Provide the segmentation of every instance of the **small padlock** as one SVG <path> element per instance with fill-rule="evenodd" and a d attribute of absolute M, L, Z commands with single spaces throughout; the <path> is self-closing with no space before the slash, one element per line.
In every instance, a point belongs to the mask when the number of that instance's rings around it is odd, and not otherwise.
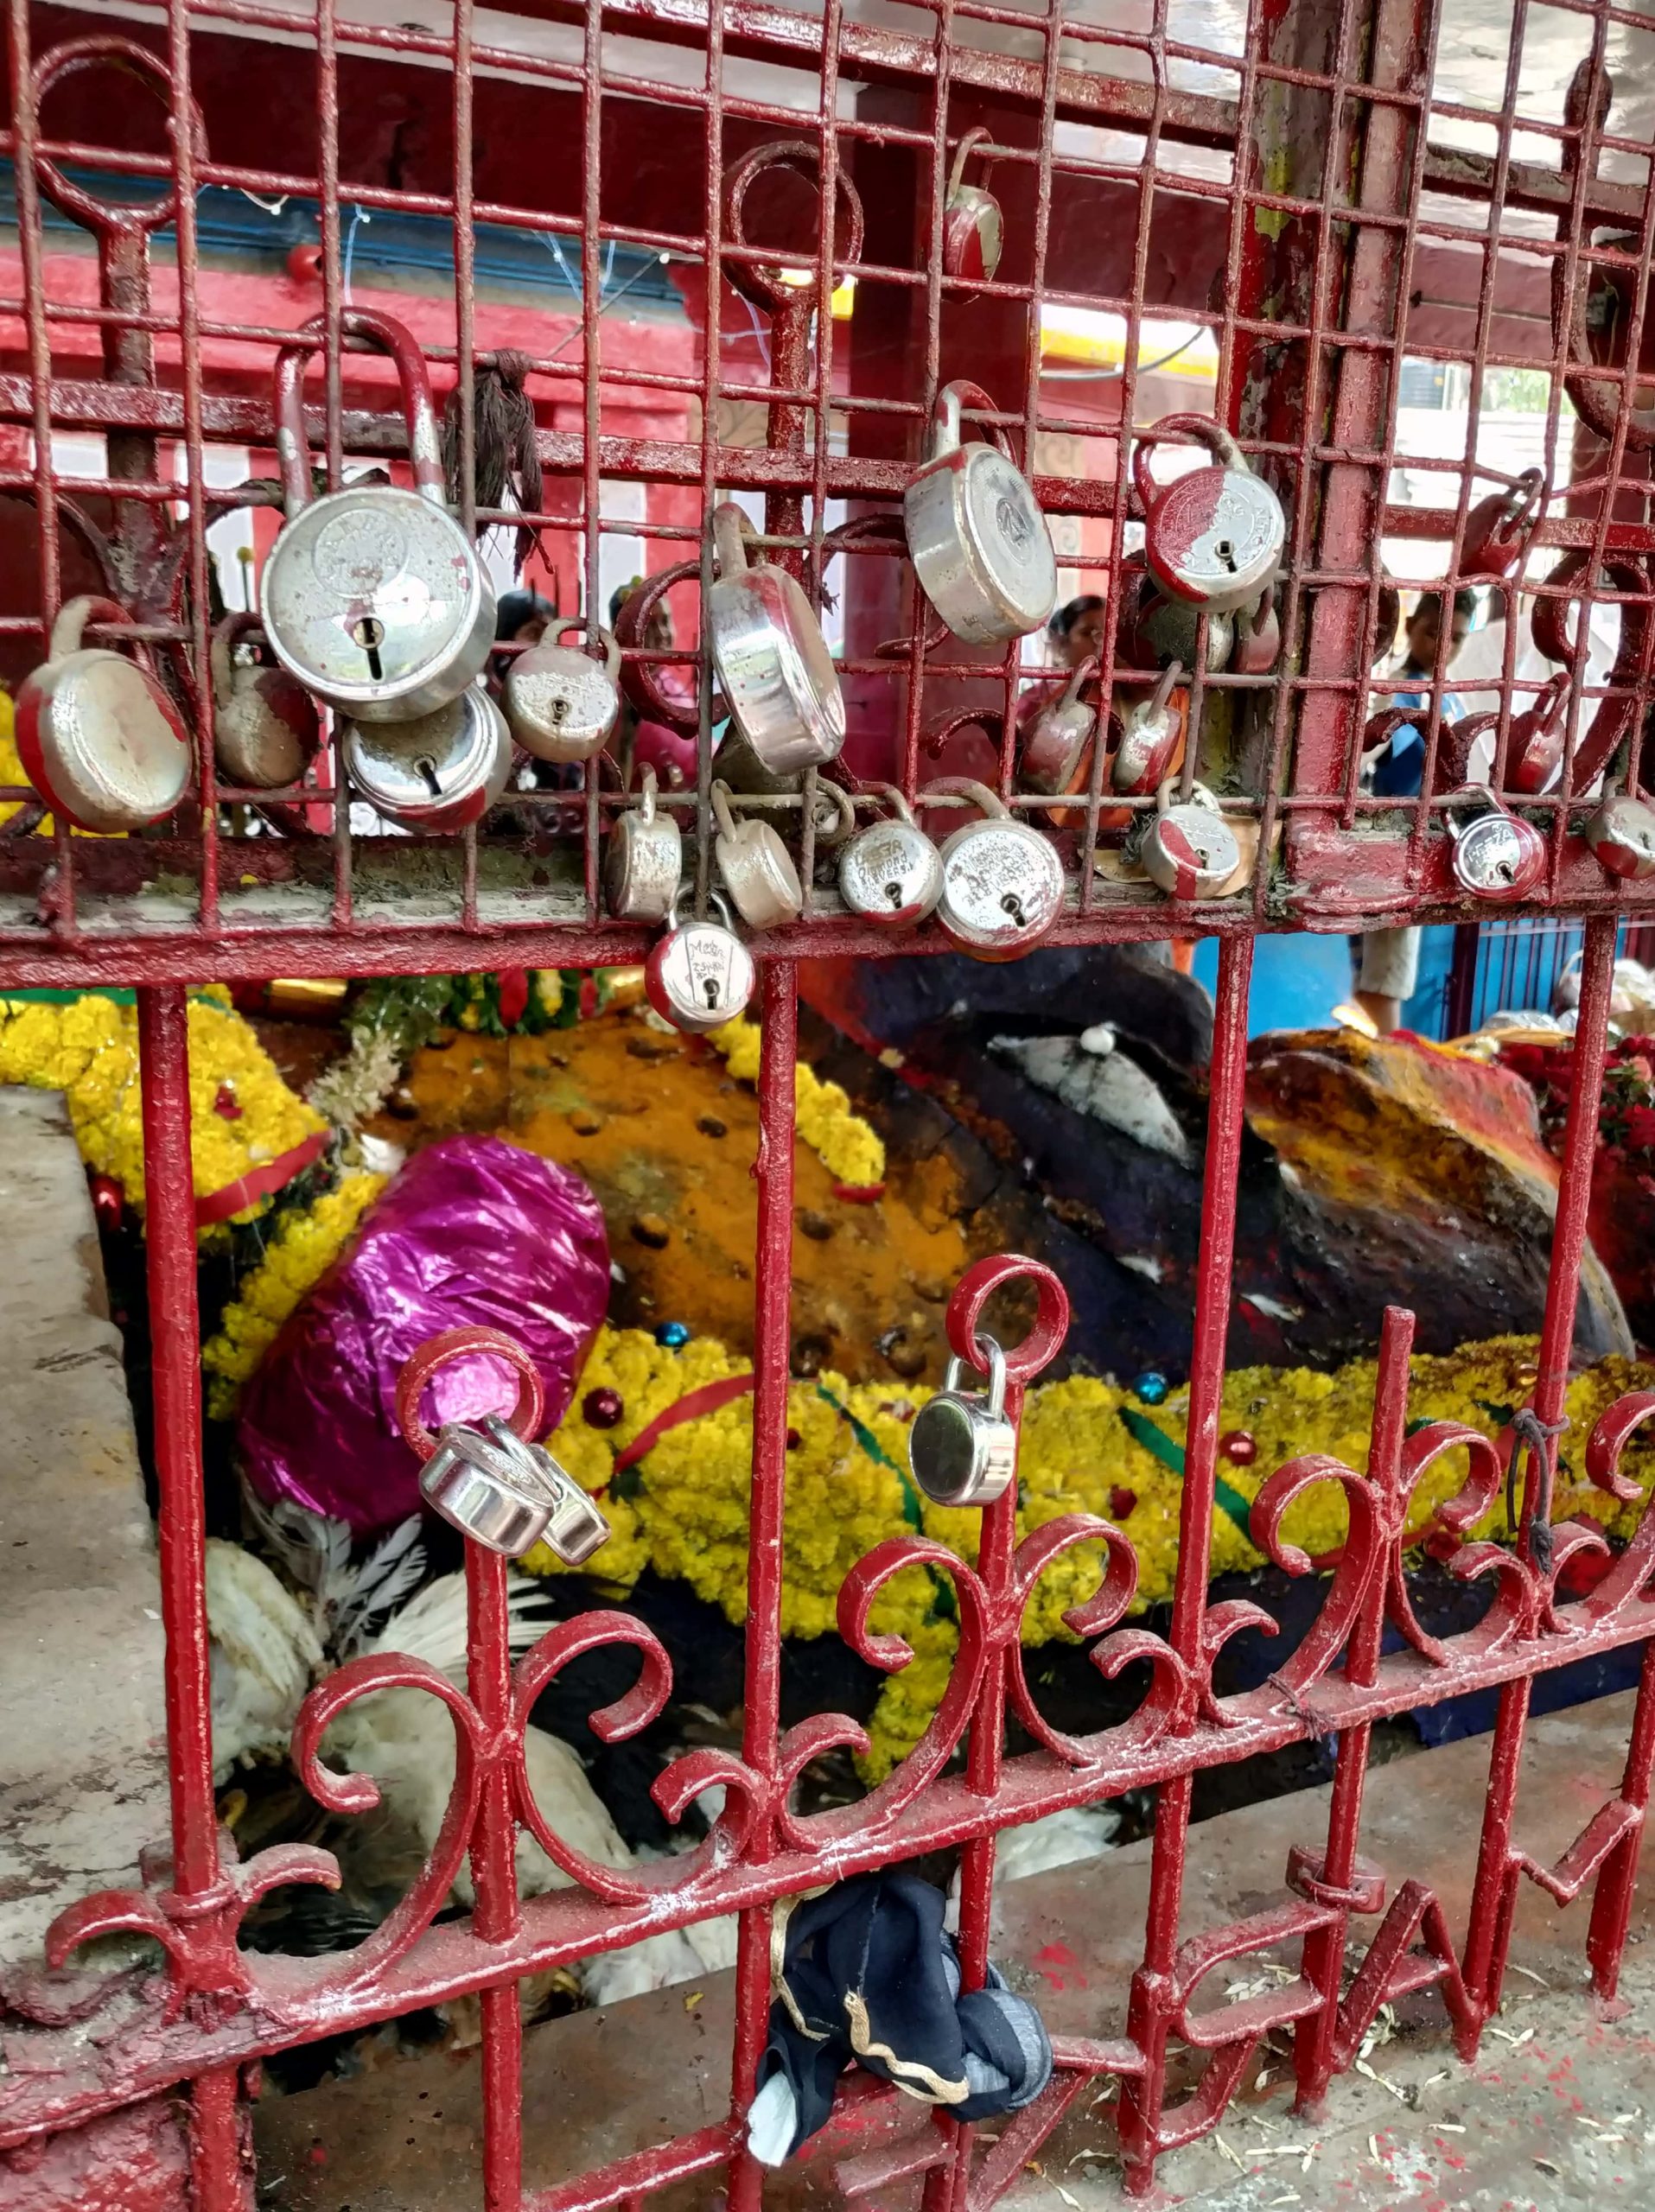
<path fill-rule="evenodd" d="M 1512 484 L 1481 500 L 1467 513 L 1457 574 L 1465 581 L 1509 579 L 1519 566 L 1540 521 L 1548 496 L 1544 474 L 1539 467 L 1525 470 Z"/>
<path fill-rule="evenodd" d="M 611 1534 L 610 1524 L 593 1499 L 544 1445 L 520 1437 L 509 1421 L 496 1414 L 483 1414 L 481 1425 L 490 1440 L 501 1450 L 522 1484 L 537 1488 L 549 1507 L 541 1538 L 567 1566 L 580 1567 L 601 1548 Z"/>
<path fill-rule="evenodd" d="M 340 754 L 351 784 L 363 799 L 384 817 L 411 831 L 450 835 L 477 821 L 505 794 L 512 758 L 511 735 L 500 709 L 481 683 L 474 683 L 459 697 L 416 720 L 395 724 L 344 722 L 340 727 Z"/>
<path fill-rule="evenodd" d="M 1188 670 L 1196 664 L 1200 615 L 1206 614 L 1206 672 L 1218 673 L 1229 664 L 1235 639 L 1232 614 L 1167 598 L 1147 572 L 1141 551 L 1127 556 L 1121 567 L 1120 613 L 1117 632 L 1117 667 L 1144 671 L 1163 669 L 1174 658 Z"/>
<path fill-rule="evenodd" d="M 1275 666 L 1281 651 L 1280 621 L 1273 591 L 1267 590 L 1255 605 L 1237 609 L 1234 616 L 1235 642 L 1230 664 L 1234 672 L 1253 675 L 1269 673 Z"/>
<path fill-rule="evenodd" d="M 621 701 L 617 679 L 621 664 L 621 645 L 608 628 L 597 630 L 607 658 L 601 664 L 584 651 L 555 642 L 570 629 L 583 626 L 572 621 L 557 626 L 551 641 L 532 646 L 514 658 L 504 678 L 501 703 L 514 741 L 535 758 L 555 763 L 582 763 L 602 748 L 614 727 Z"/>
<path fill-rule="evenodd" d="M 1505 780 L 1507 788 L 1526 796 L 1546 792 L 1560 778 L 1568 741 L 1570 673 L 1563 670 L 1551 678 L 1527 709 L 1513 717 L 1510 725 Z"/>
<path fill-rule="evenodd" d="M 420 1489 L 425 1503 L 470 1540 L 507 1557 L 521 1557 L 544 1538 L 551 1516 L 552 1499 L 538 1478 L 525 1477 L 513 1455 L 508 1455 L 495 1435 L 486 1436 L 468 1423 L 446 1423 L 436 1433 L 436 1447 L 421 1469 Z"/>
<path fill-rule="evenodd" d="M 1009 812 L 992 791 L 971 779 L 945 779 L 927 786 L 923 797 L 951 793 L 970 798 L 983 810 L 984 817 L 965 823 L 945 838 L 939 853 L 943 882 L 936 913 L 944 930 L 957 946 L 977 957 L 991 961 L 1015 958 L 1032 949 L 1047 935 L 1062 912 L 1065 887 L 1063 868 L 1054 846 L 1040 830 Z"/>
<path fill-rule="evenodd" d="M 1607 798 L 1586 824 L 1585 839 L 1601 865 L 1612 875 L 1626 880 L 1643 880 L 1655 874 L 1655 809 L 1641 799 L 1624 794 Z"/>
<path fill-rule="evenodd" d="M 646 963 L 646 993 L 657 1013 L 686 1034 L 708 1034 L 743 1012 L 755 987 L 755 971 L 751 955 L 729 925 L 729 909 L 716 893 L 711 899 L 723 919 L 679 921 L 675 901 L 666 933 L 653 945 Z"/>
<path fill-rule="evenodd" d="M 1529 896 L 1538 886 L 1545 873 L 1546 849 L 1544 838 L 1534 824 L 1508 810 L 1486 786 L 1469 786 L 1450 796 L 1449 806 L 1461 805 L 1480 798 L 1486 809 L 1462 827 L 1449 810 L 1446 817 L 1453 845 L 1453 869 L 1457 882 L 1471 895 L 1491 903 L 1512 903 Z"/>
<path fill-rule="evenodd" d="M 130 626 L 131 619 L 120 606 L 105 599 L 82 596 L 64 604 L 52 628 L 48 660 L 24 680 L 15 703 L 15 741 L 24 774 L 54 812 L 78 828 L 105 835 L 142 829 L 173 812 L 188 790 L 193 763 L 190 742 L 180 715 L 153 671 L 148 647 L 135 640 L 137 660 L 109 648 L 84 646 L 80 641 L 87 623 Z"/>
<path fill-rule="evenodd" d="M 1135 702 L 1124 715 L 1111 772 L 1115 789 L 1123 794 L 1143 795 L 1158 790 L 1178 765 L 1176 758 L 1183 738 L 1183 717 L 1171 703 L 1171 694 L 1184 675 L 1181 664 L 1174 660 L 1162 676 L 1149 700 Z"/>
<path fill-rule="evenodd" d="M 678 893 L 682 868 L 682 839 L 674 815 L 657 806 L 657 779 L 653 768 L 646 765 L 640 772 L 640 797 L 638 804 L 618 816 L 610 827 L 605 867 L 605 891 L 611 915 L 623 921 L 656 923 L 667 918 Z"/>
<path fill-rule="evenodd" d="M 313 698 L 285 669 L 236 661 L 235 651 L 262 627 L 258 615 L 244 611 L 229 613 L 214 631 L 208 648 L 213 696 L 213 738 L 217 765 L 232 785 L 267 791 L 291 785 L 298 780 L 321 743 L 320 717 Z"/>
<path fill-rule="evenodd" d="M 711 786 L 711 802 L 718 829 L 714 849 L 722 881 L 743 921 L 752 929 L 767 930 L 796 920 L 803 911 L 804 895 L 796 867 L 780 836 L 768 823 L 751 817 L 737 823 L 730 809 L 729 787 L 716 779 Z"/>
<path fill-rule="evenodd" d="M 895 820 L 876 819 L 852 836 L 843 848 L 838 863 L 839 895 L 850 912 L 890 928 L 916 925 L 932 912 L 941 897 L 943 880 L 941 858 L 935 845 L 918 825 L 904 797 L 894 785 L 879 786 L 894 810 Z"/>
<path fill-rule="evenodd" d="M 340 325 L 346 334 L 368 340 L 391 357 L 398 370 L 415 489 L 363 485 L 313 499 L 302 390 L 309 346 L 288 346 L 277 357 L 276 430 L 287 518 L 264 569 L 259 601 L 266 634 L 277 658 L 302 685 L 354 721 L 406 721 L 428 714 L 461 696 L 482 671 L 494 641 L 495 603 L 492 585 L 468 534 L 447 510 L 438 424 L 425 364 L 413 334 L 391 317 L 358 307 L 344 309 Z M 320 335 L 323 319 L 315 318 L 304 329 Z"/>
<path fill-rule="evenodd" d="M 1163 892 L 1179 900 L 1200 900 L 1220 896 L 1240 866 L 1240 849 L 1213 794 L 1200 784 L 1193 785 L 1188 800 L 1174 802 L 1176 779 L 1169 778 L 1156 791 L 1156 814 L 1147 826 L 1137 855 L 1145 872 Z"/>
<path fill-rule="evenodd" d="M 960 1389 L 964 1363 L 957 1356 L 950 1359 L 942 1389 L 932 1396 L 914 1416 L 909 1430 L 909 1465 L 916 1483 L 933 1502 L 952 1507 L 988 1506 L 1002 1497 L 1015 1478 L 1017 1432 L 1004 1413 L 1006 1364 L 1003 1351 L 994 1338 L 979 1336 L 977 1343 L 988 1357 L 988 1389 L 982 1395 Z"/>
<path fill-rule="evenodd" d="M 978 146 L 991 142 L 991 132 L 980 125 L 969 130 L 959 142 L 951 172 L 943 217 L 942 263 L 944 272 L 950 276 L 992 282 L 1000 261 L 1003 242 L 1003 219 L 998 200 L 986 188 L 965 184 L 963 180 L 967 159 Z"/>
<path fill-rule="evenodd" d="M 1060 696 L 1041 707 L 1029 721 L 1021 741 L 1019 760 L 1020 782 L 1029 791 L 1047 796 L 1067 791 L 1097 729 L 1097 709 L 1080 696 L 1083 689 L 1097 678 L 1099 665 L 1095 656 L 1083 660 L 1074 670 Z"/>
<path fill-rule="evenodd" d="M 1251 470 L 1232 436 L 1208 418 L 1181 413 L 1164 418 L 1139 437 L 1133 455 L 1133 481 L 1145 523 L 1144 555 L 1149 572 L 1168 594 L 1206 609 L 1232 610 L 1257 601 L 1276 575 L 1285 539 L 1286 518 L 1274 489 Z M 1149 467 L 1149 453 L 1172 431 L 1184 431 L 1214 454 L 1214 463 L 1181 475 L 1163 488 L 1156 486 Z"/>

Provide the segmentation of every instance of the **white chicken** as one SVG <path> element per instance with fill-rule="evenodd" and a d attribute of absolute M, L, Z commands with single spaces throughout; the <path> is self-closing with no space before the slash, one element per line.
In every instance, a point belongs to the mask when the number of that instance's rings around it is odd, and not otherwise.
<path fill-rule="evenodd" d="M 379 1808 L 346 1826 L 343 1852 L 353 1895 L 369 1900 L 352 1932 L 360 1935 L 395 1902 L 435 1847 L 455 1781 L 454 1719 L 438 1699 L 415 1688 L 391 1688 L 354 1700 L 329 1726 L 321 1750 L 328 1766 L 372 1776 L 381 1793 Z M 243 1758 L 283 1753 L 302 1699 L 328 1662 L 309 1614 L 261 1559 L 238 1545 L 212 1539 L 207 1545 L 207 1594 L 210 1635 L 216 1771 L 224 1781 Z M 532 1725 L 524 1736 L 528 1783 L 549 1825 L 574 1848 L 599 1864 L 623 1869 L 636 1863 L 571 1746 Z M 588 2002 L 600 2005 L 700 1976 L 735 1962 L 734 1921 L 716 1921 L 691 1930 L 659 1934 L 581 1963 L 578 1972 Z M 357 1650 L 419 1656 L 461 1687 L 465 1686 L 466 1596 L 462 1574 L 429 1583 L 372 1637 L 352 1637 Z M 528 1898 L 570 1885 L 570 1878 L 525 1831 L 515 1848 L 519 1894 Z M 531 1617 L 538 1595 L 532 1583 L 513 1576 L 508 1592 L 512 1648 L 524 1650 L 543 1632 L 544 1619 Z M 468 1869 L 462 1870 L 454 1887 L 454 1900 L 468 1908 L 474 1901 Z M 334 1611 L 360 1623 L 348 1602 Z"/>

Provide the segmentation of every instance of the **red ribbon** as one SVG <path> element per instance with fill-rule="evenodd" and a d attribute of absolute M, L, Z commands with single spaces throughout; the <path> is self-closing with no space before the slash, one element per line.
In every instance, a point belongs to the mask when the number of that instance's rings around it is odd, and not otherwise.
<path fill-rule="evenodd" d="M 278 1192 L 319 1158 L 328 1141 L 327 1131 L 317 1132 L 277 1158 L 252 1168 L 237 1180 L 196 1201 L 195 1216 L 198 1227 L 219 1223 Z"/>
<path fill-rule="evenodd" d="M 719 1380 L 687 1393 L 665 1408 L 615 1456 L 611 1480 L 643 1459 L 665 1434 L 684 1422 L 715 1412 L 754 1389 L 755 1376 L 749 1372 Z"/>

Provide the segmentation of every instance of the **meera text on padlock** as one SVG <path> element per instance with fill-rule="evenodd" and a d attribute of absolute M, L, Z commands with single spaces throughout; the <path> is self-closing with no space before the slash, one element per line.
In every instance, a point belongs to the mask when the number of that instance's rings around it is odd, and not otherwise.
<path fill-rule="evenodd" d="M 894 810 L 894 819 L 876 819 L 850 837 L 839 856 L 838 882 L 841 899 L 850 912 L 888 927 L 913 926 L 933 912 L 942 894 L 942 862 L 936 846 L 915 822 L 905 798 L 891 785 L 879 787 Z"/>
<path fill-rule="evenodd" d="M 1586 824 L 1584 835 L 1595 856 L 1608 874 L 1624 880 L 1645 880 L 1655 875 L 1655 809 L 1644 800 L 1621 793 L 1605 799 Z"/>
<path fill-rule="evenodd" d="M 1453 873 L 1463 890 L 1485 901 L 1499 904 L 1512 903 L 1528 897 L 1537 888 L 1545 873 L 1546 849 L 1544 838 L 1533 823 L 1510 812 L 1486 786 L 1469 785 L 1449 796 L 1448 823 L 1453 842 Z M 1454 817 L 1456 809 L 1480 802 L 1483 810 L 1464 825 Z"/>
<path fill-rule="evenodd" d="M 909 1433 L 910 1466 L 915 1480 L 932 1501 L 952 1507 L 989 1506 L 1000 1497 L 1015 1478 L 1017 1452 L 1016 1430 L 1004 1413 L 1006 1363 L 1001 1347 L 991 1338 L 979 1337 L 978 1343 L 990 1362 L 987 1393 L 968 1393 L 960 1388 L 964 1364 L 958 1356 L 950 1359 L 943 1387 L 915 1414 Z"/>
<path fill-rule="evenodd" d="M 494 639 L 494 594 L 470 538 L 446 508 L 436 416 L 425 365 L 413 334 L 389 315 L 354 307 L 341 316 L 344 333 L 372 340 L 396 362 L 401 383 L 415 490 L 367 485 L 313 499 L 301 387 L 309 346 L 289 346 L 277 359 L 277 441 L 287 518 L 264 569 L 260 601 L 267 637 L 282 665 L 317 696 L 357 721 L 404 721 L 429 713 L 460 696 L 482 671 Z M 304 328 L 320 334 L 319 317 Z"/>
<path fill-rule="evenodd" d="M 751 955 L 730 926 L 724 901 L 716 893 L 711 899 L 722 919 L 678 921 L 675 906 L 667 931 L 652 949 L 645 966 L 646 993 L 656 1012 L 678 1029 L 691 1034 L 708 1034 L 745 1010 L 755 985 L 755 971 Z"/>
<path fill-rule="evenodd" d="M 1097 709 L 1080 696 L 1086 684 L 1095 682 L 1098 671 L 1098 658 L 1092 655 L 1076 666 L 1060 696 L 1040 706 L 1031 717 L 1020 740 L 1019 779 L 1025 789 L 1044 795 L 1057 795 L 1068 791 L 1097 728 Z"/>
<path fill-rule="evenodd" d="M 47 661 L 24 681 L 16 701 L 15 741 L 25 776 L 54 812 L 79 828 L 107 835 L 142 829 L 173 812 L 188 790 L 194 756 L 182 720 L 153 671 L 147 646 L 135 640 L 137 660 L 106 647 L 87 647 L 80 643 L 87 622 L 130 626 L 131 619 L 120 606 L 102 598 L 80 597 L 63 606 L 52 629 Z"/>
<path fill-rule="evenodd" d="M 321 743 L 320 717 L 313 697 L 284 668 L 237 662 L 235 652 L 264 626 L 256 613 L 240 611 L 229 613 L 213 632 L 208 651 L 213 696 L 214 753 L 220 772 L 232 785 L 271 791 L 297 782 Z"/>
<path fill-rule="evenodd" d="M 999 264 L 1003 244 L 1003 218 L 998 200 L 986 188 L 964 182 L 965 163 L 977 148 L 991 141 L 991 133 L 980 124 L 967 130 L 959 142 L 949 178 L 942 227 L 942 266 L 946 276 L 992 282 Z"/>
<path fill-rule="evenodd" d="M 640 794 L 638 804 L 617 816 L 608 831 L 604 877 L 606 896 L 611 915 L 623 921 L 655 923 L 667 918 L 678 893 L 682 869 L 682 837 L 675 817 L 657 804 L 657 780 L 654 768 L 646 764 L 640 772 Z"/>
<path fill-rule="evenodd" d="M 983 817 L 953 830 L 939 849 L 943 886 L 937 912 L 941 927 L 959 948 L 983 960 L 1011 959 L 1030 950 L 1047 935 L 1062 912 L 1065 886 L 1061 862 L 1052 841 L 1029 823 L 1011 815 L 995 793 L 971 779 L 945 779 L 931 785 L 921 796 L 952 794 L 969 798 L 983 810 Z"/>
<path fill-rule="evenodd" d="M 363 799 L 387 819 L 417 833 L 454 834 L 479 820 L 505 793 L 512 759 L 510 734 L 500 709 L 481 683 L 474 683 L 457 698 L 416 720 L 394 724 L 342 722 L 339 736 L 341 758 L 352 785 Z"/>
<path fill-rule="evenodd" d="M 994 430 L 991 442 L 961 442 L 961 407 L 992 410 L 993 403 L 979 386 L 958 380 L 942 388 L 936 404 L 928 457 L 911 480 L 904 495 L 904 524 L 911 559 L 926 596 L 948 629 L 968 643 L 991 644 L 1028 633 L 1047 622 L 1056 602 L 1057 569 L 1049 531 L 1032 486 L 1011 458 L 1003 431 Z"/>
<path fill-rule="evenodd" d="M 1200 416 L 1180 414 L 1168 416 L 1139 436 L 1132 457 L 1133 482 L 1144 513 L 1146 566 L 1167 594 L 1208 610 L 1230 610 L 1254 602 L 1276 575 L 1285 539 L 1285 515 L 1272 487 L 1251 470 L 1232 436 L 1214 423 Z M 1206 447 L 1215 461 L 1158 487 L 1149 469 L 1149 454 L 1156 443 L 1174 430 L 1184 432 Z"/>
<path fill-rule="evenodd" d="M 1115 790 L 1127 795 L 1142 795 L 1157 790 L 1179 764 L 1177 757 L 1183 732 L 1181 717 L 1172 702 L 1172 693 L 1183 677 L 1182 665 L 1175 659 L 1163 673 L 1149 700 L 1135 702 L 1126 712 L 1111 771 Z"/>
<path fill-rule="evenodd" d="M 1188 901 L 1221 896 L 1241 864 L 1238 845 L 1213 794 L 1200 784 L 1193 785 L 1189 800 L 1174 803 L 1175 779 L 1169 779 L 1158 788 L 1156 814 L 1147 826 L 1139 851 L 1140 864 L 1159 888 L 1173 898 Z"/>
<path fill-rule="evenodd" d="M 763 930 L 780 926 L 797 919 L 803 910 L 804 893 L 792 859 L 779 834 L 767 822 L 751 817 L 737 823 L 731 810 L 729 788 L 720 780 L 714 780 L 710 797 L 717 827 L 714 853 L 723 884 L 743 921 L 751 928 Z"/>
<path fill-rule="evenodd" d="M 614 634 L 601 626 L 597 633 L 607 657 L 601 664 L 582 650 L 556 642 L 566 631 L 583 626 L 570 621 L 558 626 L 551 641 L 530 647 L 512 660 L 503 682 L 501 703 L 514 741 L 535 758 L 554 763 L 582 763 L 602 747 L 615 725 L 621 702 L 617 679 L 621 652 Z"/>

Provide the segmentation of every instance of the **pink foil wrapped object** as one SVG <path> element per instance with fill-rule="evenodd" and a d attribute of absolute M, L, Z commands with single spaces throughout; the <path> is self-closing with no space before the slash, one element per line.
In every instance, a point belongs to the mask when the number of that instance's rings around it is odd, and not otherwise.
<path fill-rule="evenodd" d="M 486 1323 L 514 1337 L 532 1358 L 544 1383 L 547 1427 L 563 1419 L 608 1301 L 610 1278 L 606 1230 L 598 1201 L 578 1175 L 494 1136 L 456 1135 L 414 1154 L 365 1217 L 353 1245 L 294 1312 L 244 1394 L 237 1444 L 248 1479 L 266 1500 L 290 1499 L 366 1535 L 419 1511 L 418 1464 L 398 1427 L 395 1402 L 398 1376 L 405 1360 L 429 1338 L 453 1326 Z M 456 1360 L 440 1369 L 424 1394 L 423 1416 L 431 1427 L 512 1406 L 517 1380 L 500 1362 L 484 1357 Z"/>

